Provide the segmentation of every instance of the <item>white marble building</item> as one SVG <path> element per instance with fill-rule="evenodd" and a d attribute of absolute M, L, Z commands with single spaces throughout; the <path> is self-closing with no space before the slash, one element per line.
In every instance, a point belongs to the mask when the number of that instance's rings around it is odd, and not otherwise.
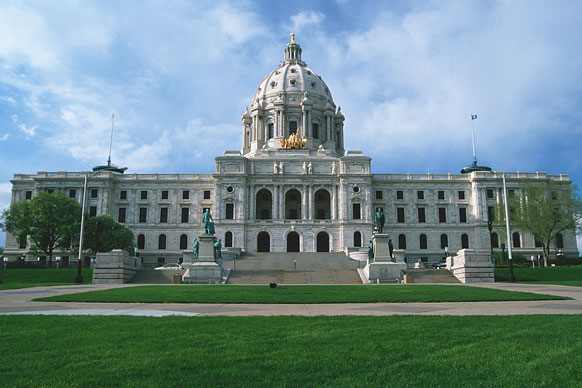
<path fill-rule="evenodd" d="M 492 243 L 487 226 L 488 212 L 502 197 L 501 173 L 477 171 L 465 174 L 371 174 L 371 159 L 359 151 L 345 151 L 344 146 L 344 117 L 334 102 L 326 83 L 301 60 L 301 47 L 293 39 L 285 46 L 285 58 L 259 85 L 251 103 L 242 116 L 242 151 L 227 151 L 216 159 L 216 174 L 118 174 L 105 170 L 97 172 L 41 172 L 31 175 L 16 174 L 13 180 L 12 203 L 29 199 L 40 191 L 61 190 L 80 201 L 84 176 L 90 173 L 87 206 L 90 215 L 109 214 L 134 232 L 140 255 L 146 266 L 178 261 L 184 250 L 191 249 L 193 238 L 202 233 L 201 219 L 204 208 L 210 208 L 216 224 L 216 233 L 225 246 L 250 251 L 286 252 L 344 251 L 366 247 L 372 233 L 374 209 L 382 207 L 386 215 L 386 229 L 397 248 L 404 249 L 409 263 L 418 261 L 433 262 L 443 257 L 445 245 L 453 252 L 465 247 L 489 253 Z M 509 190 L 517 192 L 524 181 L 549 178 L 567 186 L 571 183 L 567 175 L 548 176 L 544 173 L 505 173 Z M 515 253 L 526 255 L 542 253 L 529 234 L 515 230 L 512 241 Z M 574 230 L 563 232 L 556 243 L 566 255 L 578 256 Z M 28 246 L 8 234 L 5 255 L 12 259 L 28 255 Z M 283 148 L 281 140 L 288 139 L 293 133 L 306 141 L 302 149 Z M 505 231 L 495 231 L 493 246 L 505 240 Z M 75 257 L 74 253 L 60 252 L 61 256 Z"/>

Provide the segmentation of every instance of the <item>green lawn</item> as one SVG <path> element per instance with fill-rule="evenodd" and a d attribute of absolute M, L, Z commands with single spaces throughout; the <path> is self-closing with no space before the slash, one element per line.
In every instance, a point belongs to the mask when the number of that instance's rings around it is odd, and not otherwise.
<path fill-rule="evenodd" d="M 60 285 L 75 284 L 75 279 L 77 272 L 77 268 L 64 268 L 54 269 L 8 269 L 3 271 L 3 283 L 0 283 L 0 290 L 21 288 L 43 286 L 53 286 Z M 82 272 L 84 283 L 91 283 L 92 279 L 92 269 L 83 267 Z"/>
<path fill-rule="evenodd" d="M 0 322 L 1 386 L 6 387 L 245 387 L 335 387 L 579 387 L 582 380 L 582 341 L 575 333 L 582 332 L 582 316 L 565 316 L 435 317 L 409 316 L 377 317 L 168 317 L 162 318 L 99 316 L 1 316 Z"/>
<path fill-rule="evenodd" d="M 457 302 L 525 300 L 568 299 L 555 296 L 474 287 L 447 285 L 352 285 L 330 286 L 279 286 L 273 289 L 267 286 L 207 285 L 197 286 L 184 285 L 180 286 L 144 286 L 121 288 L 99 291 L 94 291 L 36 299 L 40 301 L 81 302 L 158 303 L 364 303 L 387 302 Z"/>
<path fill-rule="evenodd" d="M 514 272 L 517 282 L 523 282 L 547 284 L 552 284 L 572 286 L 582 286 L 582 266 L 574 266 L 570 267 L 554 267 L 532 268 L 514 268 Z M 508 281 L 509 277 L 509 268 L 496 268 L 495 273 L 496 281 Z"/>

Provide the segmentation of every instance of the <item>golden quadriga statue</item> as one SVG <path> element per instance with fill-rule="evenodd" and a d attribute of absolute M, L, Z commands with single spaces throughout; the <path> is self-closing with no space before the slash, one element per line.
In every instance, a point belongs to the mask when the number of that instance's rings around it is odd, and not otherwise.
<path fill-rule="evenodd" d="M 294 133 L 290 135 L 288 139 L 282 139 L 280 140 L 282 148 L 287 149 L 304 149 L 304 148 L 306 144 L 307 140 L 302 138 L 297 135 L 297 133 Z"/>

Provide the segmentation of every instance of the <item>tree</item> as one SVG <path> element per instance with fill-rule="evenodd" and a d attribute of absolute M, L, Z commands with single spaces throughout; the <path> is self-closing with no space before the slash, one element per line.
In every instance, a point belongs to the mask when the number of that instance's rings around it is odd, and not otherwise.
<path fill-rule="evenodd" d="M 49 258 L 49 267 L 51 267 L 53 254 L 57 249 L 69 249 L 71 240 L 78 236 L 80 225 L 81 207 L 74 199 L 66 197 L 60 190 L 53 193 L 42 192 L 29 201 L 25 201 L 14 204 L 2 213 L 0 227 L 21 240 L 30 237 L 31 247 L 32 252 L 44 252 Z"/>
<path fill-rule="evenodd" d="M 102 215 L 88 219 L 84 228 L 84 240 L 83 244 L 85 248 L 93 253 L 100 252 L 108 252 L 114 249 L 125 249 L 129 254 L 133 253 L 134 243 L 134 236 L 130 229 L 114 220 L 110 215 Z"/>
<path fill-rule="evenodd" d="M 547 266 L 551 243 L 556 239 L 556 235 L 565 230 L 574 230 L 579 228 L 579 222 L 582 217 L 582 203 L 574 185 L 566 185 L 562 182 L 558 182 L 548 179 L 541 182 L 523 184 L 521 195 L 508 196 L 509 215 L 511 226 L 523 230 L 528 231 L 541 246 L 543 253 L 544 265 Z M 505 223 L 505 212 L 503 202 L 496 207 L 496 224 L 500 226 Z"/>

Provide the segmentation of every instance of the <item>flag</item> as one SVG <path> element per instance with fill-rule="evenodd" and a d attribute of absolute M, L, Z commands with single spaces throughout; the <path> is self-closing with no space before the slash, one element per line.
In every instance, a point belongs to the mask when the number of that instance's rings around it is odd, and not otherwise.
<path fill-rule="evenodd" d="M 471 115 L 471 119 L 473 120 L 477 119 L 477 115 Z"/>

